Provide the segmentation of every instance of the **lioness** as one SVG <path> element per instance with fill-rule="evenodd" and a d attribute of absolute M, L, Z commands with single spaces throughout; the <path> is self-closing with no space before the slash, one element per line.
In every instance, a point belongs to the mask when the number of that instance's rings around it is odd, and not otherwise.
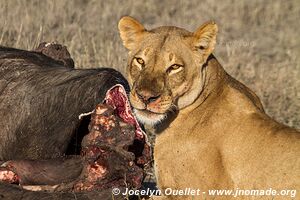
<path fill-rule="evenodd" d="M 127 16 L 121 19 L 118 26 L 123 44 L 129 51 L 127 75 L 131 87 L 130 100 L 138 118 L 142 123 L 154 125 L 159 123 L 163 123 L 174 110 L 178 110 L 177 116 L 161 133 L 157 135 L 154 150 L 154 156 L 158 185 L 162 189 L 170 188 L 175 189 L 193 188 L 206 192 L 199 196 L 177 196 L 180 199 L 208 199 L 212 198 L 221 199 L 232 199 L 234 196 L 209 196 L 208 190 L 217 189 L 248 189 L 264 190 L 272 188 L 280 191 L 284 189 L 293 190 L 300 189 L 300 134 L 296 130 L 277 123 L 266 114 L 258 97 L 248 88 L 227 74 L 212 53 L 216 44 L 217 26 L 214 22 L 205 23 L 194 32 L 190 32 L 184 29 L 172 26 L 165 26 L 147 30 L 137 20 Z M 270 195 L 255 198 L 273 199 Z M 238 199 L 252 198 L 249 196 L 238 196 Z M 162 198 L 176 199 L 176 196 L 167 196 Z M 280 200 L 291 196 L 278 196 Z"/>

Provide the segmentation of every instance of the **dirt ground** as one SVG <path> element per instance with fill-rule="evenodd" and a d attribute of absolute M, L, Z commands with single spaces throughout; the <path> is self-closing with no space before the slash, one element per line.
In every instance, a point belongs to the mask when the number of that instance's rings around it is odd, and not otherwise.
<path fill-rule="evenodd" d="M 215 20 L 219 26 L 219 35 L 215 55 L 229 73 L 255 91 L 261 99 L 265 107 L 267 113 L 277 120 L 290 126 L 300 128 L 300 28 L 299 24 L 300 18 L 300 0 L 267 0 L 263 1 L 255 0 L 251 1 L 241 0 L 195 0 L 183 1 L 177 0 L 163 1 L 159 0 L 139 1 L 132 0 L 126 1 L 112 0 L 108 1 L 102 0 L 76 0 L 72 1 L 62 0 L 51 0 L 47 1 L 31 0 L 22 1 L 14 0 L 0 0 L 0 45 L 8 46 L 26 49 L 32 49 L 42 41 L 55 41 L 67 45 L 75 62 L 77 68 L 113 67 L 123 72 L 126 65 L 126 51 L 121 42 L 117 30 L 117 23 L 121 16 L 130 15 L 143 22 L 148 29 L 163 25 L 175 25 L 192 31 L 208 20 Z"/>

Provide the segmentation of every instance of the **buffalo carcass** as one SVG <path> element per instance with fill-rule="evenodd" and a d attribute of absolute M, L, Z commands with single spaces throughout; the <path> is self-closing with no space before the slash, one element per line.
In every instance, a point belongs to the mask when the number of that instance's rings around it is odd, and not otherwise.
<path fill-rule="evenodd" d="M 96 105 L 100 106 L 107 94 L 108 90 L 118 84 L 123 85 L 128 92 L 127 82 L 119 72 L 107 68 L 88 70 L 77 70 L 73 68 L 73 62 L 65 48 L 60 45 L 43 43 L 36 51 L 26 51 L 3 47 L 0 48 L 0 153 L 0 161 L 13 160 L 5 163 L 2 168 L 10 166 L 19 167 L 17 178 L 33 182 L 37 180 L 38 184 L 43 184 L 43 175 L 40 181 L 28 176 L 29 169 L 38 166 L 46 173 L 57 174 L 57 179 L 63 174 L 64 167 L 71 175 L 66 175 L 67 179 L 74 180 L 76 184 L 71 188 L 71 192 L 56 193 L 42 192 L 34 192 L 22 189 L 22 188 L 4 183 L 0 183 L 0 198 L 11 199 L 19 198 L 26 199 L 100 199 L 111 199 L 111 191 L 97 182 L 103 190 L 92 190 L 81 182 L 87 178 L 76 179 L 76 177 L 88 176 L 90 164 L 88 156 L 64 156 L 68 154 L 90 153 L 94 151 L 81 150 L 81 143 L 84 147 L 93 145 L 89 139 L 85 139 L 81 142 L 82 138 L 88 138 L 88 129 L 89 119 L 78 119 L 81 115 L 95 109 Z M 123 149 L 129 150 L 129 144 L 133 143 L 134 138 L 131 134 L 127 139 L 133 141 L 121 144 L 119 151 L 107 143 L 103 146 L 114 149 L 114 153 L 100 159 L 104 160 L 111 164 L 108 160 L 112 157 L 115 161 L 119 159 L 121 165 L 126 161 L 130 162 L 136 158 Z M 136 186 L 142 181 L 138 179 L 142 177 L 140 169 L 136 168 L 136 174 L 131 177 L 133 181 L 137 180 Z M 120 176 L 118 180 L 111 183 L 105 180 L 108 185 L 122 187 Z M 121 166 L 115 171 L 126 172 L 127 167 Z M 44 184 L 48 184 L 49 176 L 45 175 L 46 180 Z M 110 114 L 112 115 L 114 109 L 108 108 Z M 63 184 L 69 182 L 62 179 Z M 109 169 L 116 170 L 111 165 Z M 55 183 L 60 181 L 50 179 Z M 91 121 L 90 132 L 93 125 Z M 97 164 L 98 160 L 91 164 Z M 118 166 L 117 162 L 111 162 Z M 130 130 L 132 127 L 125 126 Z M 69 188 L 69 186 L 59 188 Z M 131 152 L 137 151 L 131 149 Z M 111 174 L 116 175 L 113 171 Z M 12 182 L 15 180 L 13 176 Z"/>
<path fill-rule="evenodd" d="M 96 69 L 82 70 L 65 67 L 62 62 L 53 59 L 38 52 L 32 52 L 2 47 L 0 50 L 0 128 L 0 160 L 23 159 L 36 159 L 57 157 L 65 154 L 72 137 L 76 132 L 82 122 L 78 118 L 80 114 L 89 112 L 95 108 L 95 106 L 103 100 L 107 90 L 114 85 L 119 83 L 123 85 L 127 88 L 127 82 L 120 73 L 112 69 Z"/>

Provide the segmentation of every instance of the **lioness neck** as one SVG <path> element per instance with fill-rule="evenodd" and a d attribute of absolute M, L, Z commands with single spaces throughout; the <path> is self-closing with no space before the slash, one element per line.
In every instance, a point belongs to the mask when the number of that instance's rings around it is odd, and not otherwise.
<path fill-rule="evenodd" d="M 203 85 L 202 91 L 200 93 L 198 97 L 193 103 L 186 107 L 180 110 L 179 113 L 178 117 L 182 116 L 186 117 L 184 116 L 192 112 L 196 112 L 201 109 L 207 104 L 212 103 L 210 102 L 215 101 L 216 97 L 221 95 L 223 91 L 226 84 L 224 84 L 229 77 L 229 76 L 225 71 L 216 58 L 212 55 L 211 55 L 208 60 L 204 67 L 203 72 L 204 73 L 206 73 L 205 78 Z"/>

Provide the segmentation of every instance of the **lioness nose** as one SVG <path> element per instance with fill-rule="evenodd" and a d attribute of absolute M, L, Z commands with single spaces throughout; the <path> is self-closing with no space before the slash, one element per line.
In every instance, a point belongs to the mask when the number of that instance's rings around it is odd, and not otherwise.
<path fill-rule="evenodd" d="M 161 94 L 154 94 L 146 90 L 136 90 L 136 93 L 139 99 L 141 99 L 143 102 L 147 104 L 155 101 L 160 98 Z"/>

